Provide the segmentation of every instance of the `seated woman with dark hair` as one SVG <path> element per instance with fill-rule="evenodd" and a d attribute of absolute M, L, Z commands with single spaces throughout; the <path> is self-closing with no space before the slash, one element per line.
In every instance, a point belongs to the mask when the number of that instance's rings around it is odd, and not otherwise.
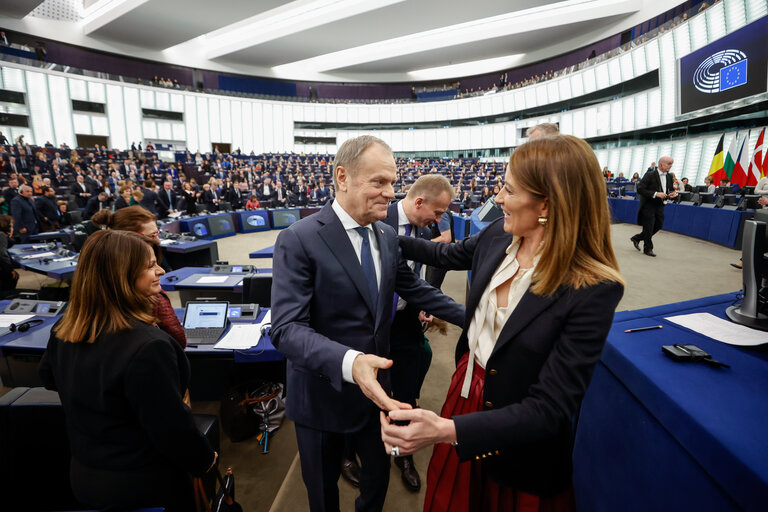
<path fill-rule="evenodd" d="M 157 263 L 156 242 L 138 234 L 121 231 L 103 230 L 92 234 L 84 244 L 72 282 L 69 307 L 52 329 L 47 349 L 40 364 L 40 376 L 46 388 L 59 391 L 67 425 L 72 456 L 70 478 L 75 498 L 91 507 L 118 509 L 162 506 L 169 511 L 194 511 L 191 474 L 198 476 L 210 471 L 218 457 L 197 429 L 189 409 L 181 400 L 190 378 L 190 367 L 183 350 L 173 339 L 155 325 L 156 320 L 152 313 L 154 299 L 160 291 L 160 276 L 164 273 Z"/>
<path fill-rule="evenodd" d="M 14 220 L 10 215 L 0 214 L 0 296 L 6 296 L 16 288 L 19 277 L 19 273 L 15 270 L 13 262 L 8 252 L 8 248 L 12 245 L 13 228 Z"/>
<path fill-rule="evenodd" d="M 102 210 L 93 215 L 91 222 L 98 226 L 108 229 L 135 232 L 156 240 L 159 234 L 156 216 L 140 206 L 130 206 L 116 211 Z M 187 343 L 185 332 L 174 311 L 168 296 L 163 290 L 158 290 L 157 297 L 154 303 L 153 315 L 158 319 L 158 326 L 172 336 L 182 348 L 186 348 Z M 170 271 L 170 267 L 164 265 L 158 256 L 158 264 L 162 266 L 165 271 Z"/>

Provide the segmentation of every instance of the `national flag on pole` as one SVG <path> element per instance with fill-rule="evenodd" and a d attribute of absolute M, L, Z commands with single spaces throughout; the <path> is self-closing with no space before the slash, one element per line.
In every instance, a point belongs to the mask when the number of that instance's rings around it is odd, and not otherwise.
<path fill-rule="evenodd" d="M 739 150 L 731 178 L 731 183 L 736 184 L 743 188 L 747 183 L 747 176 L 746 172 L 749 164 L 748 149 L 746 145 L 749 140 L 749 134 L 752 132 L 748 132 L 741 144 Z"/>
<path fill-rule="evenodd" d="M 763 148 L 765 128 L 763 128 L 757 140 L 756 145 L 753 151 L 753 156 L 750 162 L 747 174 L 747 186 L 752 186 L 756 185 L 758 180 L 766 175 L 765 163 L 763 159 L 764 148 Z"/>
<path fill-rule="evenodd" d="M 720 180 L 727 176 L 724 170 L 723 152 L 724 134 L 722 134 L 714 154 L 708 175 L 712 176 L 714 185 L 719 187 Z"/>
<path fill-rule="evenodd" d="M 729 179 L 731 179 L 737 158 L 737 153 L 738 147 L 737 143 L 738 137 L 738 133 L 736 133 L 732 139 L 727 152 L 725 155 L 723 167 L 725 173 Z"/>

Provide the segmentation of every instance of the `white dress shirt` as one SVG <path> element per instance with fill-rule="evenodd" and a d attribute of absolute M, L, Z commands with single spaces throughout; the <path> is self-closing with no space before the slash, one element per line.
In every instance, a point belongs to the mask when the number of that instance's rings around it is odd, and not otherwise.
<path fill-rule="evenodd" d="M 667 186 L 667 182 L 666 177 L 667 173 L 659 170 L 658 173 L 660 179 L 662 190 L 662 192 L 666 194 L 667 192 L 666 188 Z M 655 193 L 654 196 L 655 198 L 658 193 Z"/>
<path fill-rule="evenodd" d="M 412 238 L 416 238 L 418 233 L 418 228 L 414 225 L 411 224 L 404 210 L 402 201 L 397 202 L 398 220 L 398 235 L 404 236 L 406 233 L 406 228 L 409 224 L 412 226 L 410 235 Z M 397 312 L 403 310 L 408 303 L 403 298 L 398 296 L 398 302 L 396 308 Z M 419 272 L 419 278 L 424 279 L 426 267 L 422 265 Z M 408 265 L 413 271 L 415 268 L 415 262 L 411 260 L 407 260 Z"/>
<path fill-rule="evenodd" d="M 467 332 L 469 351 L 469 360 L 461 392 L 461 397 L 468 398 L 471 384 L 474 365 L 475 361 L 484 369 L 494 348 L 502 329 L 523 296 L 530 286 L 534 270 L 540 258 L 538 253 L 534 258 L 532 268 L 521 269 L 516 257 L 522 238 L 516 238 L 506 250 L 507 254 L 497 269 L 483 293 L 475 311 Z M 496 289 L 513 277 L 507 296 L 507 307 L 498 307 Z"/>
<path fill-rule="evenodd" d="M 354 249 L 358 262 L 361 262 L 361 256 L 363 240 L 361 235 L 355 229 L 361 226 L 343 208 L 338 200 L 332 203 L 332 209 L 341 222 L 350 241 Z M 380 289 L 381 283 L 381 260 L 377 237 L 374 232 L 372 225 L 365 226 L 368 231 L 368 236 L 377 280 L 377 284 Z M 351 349 L 345 353 L 342 363 L 342 376 L 343 380 L 350 383 L 354 383 L 352 372 L 352 367 L 355 359 L 361 352 Z"/>

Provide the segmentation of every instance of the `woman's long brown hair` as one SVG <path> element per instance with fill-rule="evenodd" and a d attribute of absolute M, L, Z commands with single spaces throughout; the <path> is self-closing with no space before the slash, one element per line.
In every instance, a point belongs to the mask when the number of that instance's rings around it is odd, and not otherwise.
<path fill-rule="evenodd" d="M 155 323 L 156 319 L 152 316 L 153 301 L 135 289 L 135 282 L 147 269 L 157 242 L 137 233 L 112 230 L 101 230 L 89 236 L 83 247 L 72 282 L 69 306 L 55 329 L 56 336 L 61 340 L 75 343 L 84 341 L 90 343 L 103 333 L 113 333 L 129 329 L 132 321 Z"/>
<path fill-rule="evenodd" d="M 564 135 L 535 139 L 521 146 L 511 154 L 508 171 L 519 186 L 539 198 L 547 198 L 549 211 L 540 259 L 535 271 L 531 290 L 538 295 L 550 295 L 563 285 L 576 289 L 607 281 L 624 283 L 611 243 L 610 216 L 604 179 L 595 154 L 586 142 L 576 137 Z"/>

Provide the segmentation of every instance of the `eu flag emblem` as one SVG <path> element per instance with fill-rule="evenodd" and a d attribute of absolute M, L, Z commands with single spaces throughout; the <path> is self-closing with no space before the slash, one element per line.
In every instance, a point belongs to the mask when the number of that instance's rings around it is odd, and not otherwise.
<path fill-rule="evenodd" d="M 739 86 L 743 85 L 747 83 L 747 64 L 748 60 L 745 59 L 731 65 L 724 67 L 720 71 L 720 92 Z"/>

